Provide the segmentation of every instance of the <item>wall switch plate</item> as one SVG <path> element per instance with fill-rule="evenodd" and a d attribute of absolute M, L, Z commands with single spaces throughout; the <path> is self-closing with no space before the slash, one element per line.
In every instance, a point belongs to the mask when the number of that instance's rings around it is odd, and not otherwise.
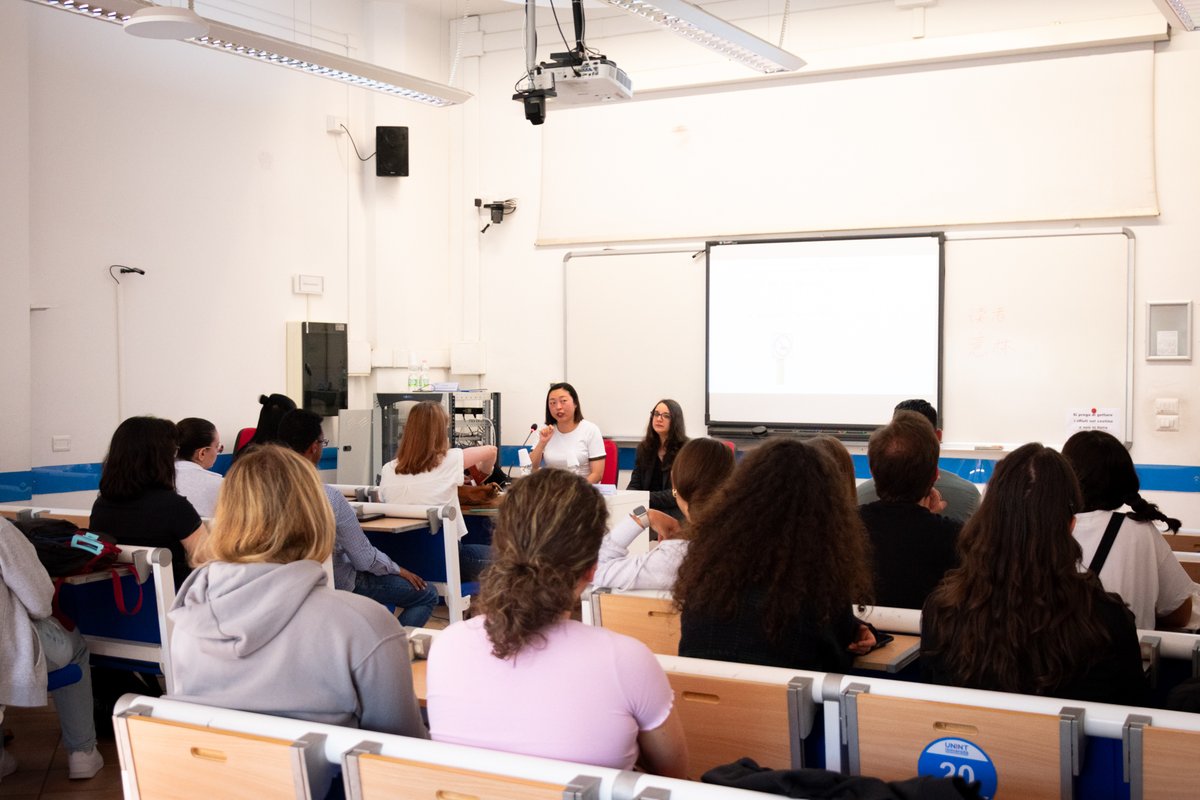
<path fill-rule="evenodd" d="M 1156 431 L 1179 431 L 1178 427 L 1179 419 L 1178 415 L 1171 415 L 1161 414 L 1156 416 Z"/>
<path fill-rule="evenodd" d="M 1155 398 L 1154 410 L 1156 414 L 1171 414 L 1175 415 L 1179 414 L 1180 405 L 1178 398 Z"/>
<path fill-rule="evenodd" d="M 72 437 L 69 435 L 53 435 L 51 438 L 51 446 L 52 452 L 70 452 L 72 445 Z"/>

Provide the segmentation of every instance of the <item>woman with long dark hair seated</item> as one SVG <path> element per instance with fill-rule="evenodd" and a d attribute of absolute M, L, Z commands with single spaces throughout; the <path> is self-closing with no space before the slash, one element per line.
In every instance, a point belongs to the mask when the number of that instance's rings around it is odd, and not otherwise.
<path fill-rule="evenodd" d="M 176 491 L 188 500 L 201 516 L 212 518 L 223 477 L 211 470 L 218 456 L 224 449 L 214 423 L 200 418 L 185 418 L 176 423 L 179 439 L 178 451 L 175 464 L 175 479 Z"/>
<path fill-rule="evenodd" d="M 672 492 L 671 471 L 676 455 L 688 440 L 682 409 L 674 399 L 662 399 L 652 409 L 648 422 L 645 436 L 636 449 L 635 463 L 627 489 L 649 491 L 649 508 L 664 512 L 682 521 L 683 515 Z"/>
<path fill-rule="evenodd" d="M 1080 547 L 1071 535 L 1075 512 L 1082 506 L 1078 483 L 1066 459 L 1054 450 L 1033 442 L 1015 450 L 998 463 L 981 502 L 959 537 L 961 565 L 949 573 L 926 601 L 922 617 L 920 665 L 927 681 L 964 687 L 1133 705 L 1143 704 L 1148 696 L 1133 617 L 1118 597 L 1107 593 L 1093 574 L 1079 569 Z"/>
<path fill-rule="evenodd" d="M 1187 624 L 1191 618 L 1193 583 L 1154 522 L 1159 522 L 1172 532 L 1178 531 L 1181 521 L 1169 517 L 1140 495 L 1140 483 L 1130 454 L 1119 440 L 1104 431 L 1078 431 L 1064 445 L 1063 454 L 1071 465 L 1080 483 L 1084 503 L 1076 515 L 1073 535 L 1082 548 L 1084 565 L 1094 569 L 1096 555 L 1111 523 L 1116 525 L 1106 556 L 1095 572 L 1106 589 L 1121 596 L 1133 611 L 1139 629 L 1178 628 Z M 1116 510 L 1128 505 L 1130 511 L 1122 515 Z"/>
<path fill-rule="evenodd" d="M 673 590 L 676 602 L 682 610 L 679 655 L 801 669 L 842 671 L 850 667 L 855 656 L 869 651 L 875 640 L 869 629 L 852 615 L 852 604 L 869 598 L 872 582 L 866 551 L 866 535 L 844 483 L 845 478 L 832 458 L 813 446 L 796 439 L 774 439 L 750 452 L 692 528 L 692 541 Z"/>
<path fill-rule="evenodd" d="M 604 500 L 581 476 L 550 468 L 517 482 L 501 506 L 493 537 L 493 564 L 484 572 L 478 605 L 483 615 L 449 626 L 435 641 L 428 661 L 427 702 L 432 737 L 436 740 L 625 769 L 640 764 L 646 771 L 671 777 L 685 776 L 688 757 L 681 724 L 672 709 L 673 693 L 661 666 L 645 645 L 629 637 L 572 620 L 569 615 L 593 575 L 607 516 Z"/>
<path fill-rule="evenodd" d="M 684 526 L 663 512 L 651 509 L 645 518 L 630 516 L 621 520 L 605 535 L 600 550 L 598 567 L 592 585 L 624 590 L 649 589 L 669 591 L 675 583 L 679 566 L 686 554 L 691 536 L 687 525 L 734 471 L 735 459 L 731 449 L 720 441 L 706 437 L 690 440 L 680 449 L 671 478 L 671 490 L 685 519 Z M 629 546 L 647 526 L 652 526 L 659 536 L 658 542 L 645 553 L 629 555 Z"/>
<path fill-rule="evenodd" d="M 180 585 L 190 572 L 188 557 L 204 537 L 205 527 L 193 506 L 175 491 L 175 459 L 178 442 L 178 430 L 172 421 L 148 416 L 138 416 L 123 420 L 114 433 L 102 465 L 98 496 L 93 505 L 90 518 L 90 529 L 112 535 L 118 543 L 167 548 L 172 552 L 172 565 L 176 586 Z"/>

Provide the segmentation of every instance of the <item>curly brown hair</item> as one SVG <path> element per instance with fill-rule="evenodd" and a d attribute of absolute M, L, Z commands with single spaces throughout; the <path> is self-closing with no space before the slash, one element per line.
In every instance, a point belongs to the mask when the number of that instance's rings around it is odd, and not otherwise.
<path fill-rule="evenodd" d="M 516 482 L 501 505 L 493 535 L 492 549 L 493 561 L 482 574 L 479 606 L 486 616 L 484 626 L 496 657 L 503 659 L 514 657 L 528 644 L 543 639 L 542 631 L 558 620 L 575 604 L 578 582 L 595 566 L 608 515 L 603 497 L 582 477 L 561 469 L 544 469 Z"/>
<path fill-rule="evenodd" d="M 1104 594 L 1095 576 L 1078 570 L 1082 549 L 1071 535 L 1072 521 L 1082 502 L 1077 480 L 1064 456 L 1036 442 L 1018 448 L 998 463 L 979 508 L 971 517 L 959 536 L 960 566 L 950 572 L 928 599 L 923 612 L 922 652 L 943 662 L 955 684 L 1010 692 L 1046 693 L 1074 676 L 1088 657 L 1111 639 L 1094 611 Z"/>
<path fill-rule="evenodd" d="M 844 476 L 829 457 L 815 447 L 795 439 L 775 439 L 750 452 L 694 524 L 688 553 L 680 568 L 674 591 L 676 606 L 717 618 L 733 619 L 747 587 L 754 587 L 762 599 L 762 624 L 767 637 L 777 644 L 797 620 L 821 626 L 843 616 L 853 603 L 869 600 L 872 588 L 872 575 L 867 555 L 866 534 L 855 507 L 847 501 Z"/>

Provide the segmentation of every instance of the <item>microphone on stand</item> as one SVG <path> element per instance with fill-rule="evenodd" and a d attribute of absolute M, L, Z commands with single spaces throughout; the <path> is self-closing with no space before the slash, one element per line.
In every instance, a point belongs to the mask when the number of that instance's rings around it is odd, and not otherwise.
<path fill-rule="evenodd" d="M 519 447 L 518 449 L 524 448 L 529 442 L 538 429 L 538 425 L 535 423 L 531 425 L 530 430 L 525 439 Z M 511 481 L 511 470 L 512 466 L 511 464 L 506 473 L 506 480 Z"/>

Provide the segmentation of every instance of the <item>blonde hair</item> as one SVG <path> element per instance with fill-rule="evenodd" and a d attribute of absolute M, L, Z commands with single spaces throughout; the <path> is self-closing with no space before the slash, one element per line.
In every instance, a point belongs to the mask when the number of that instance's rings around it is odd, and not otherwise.
<path fill-rule="evenodd" d="M 224 479 L 219 495 L 211 533 L 202 544 L 195 560 L 198 565 L 211 561 L 241 563 L 288 563 L 305 559 L 323 562 L 332 552 L 335 528 L 331 507 L 314 466 L 295 452 L 275 444 L 246 449 Z"/>
<path fill-rule="evenodd" d="M 596 564 L 608 514 L 604 499 L 584 478 L 561 469 L 544 469 L 516 483 L 501 506 L 493 535 L 491 565 L 483 572 L 479 604 L 486 616 L 484 625 L 495 656 L 504 660 L 515 656 L 527 645 L 542 638 L 542 631 L 562 617 L 575 603 L 575 590 L 581 578 Z"/>
<path fill-rule="evenodd" d="M 440 403 L 424 400 L 410 410 L 398 447 L 395 470 L 396 474 L 416 475 L 432 470 L 440 464 L 449 448 L 447 429 L 449 420 L 446 411 Z"/>

